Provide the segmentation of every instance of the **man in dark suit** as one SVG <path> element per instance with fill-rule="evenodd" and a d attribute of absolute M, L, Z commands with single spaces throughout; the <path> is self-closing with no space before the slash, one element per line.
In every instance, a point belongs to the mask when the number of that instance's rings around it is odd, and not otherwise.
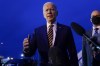
<path fill-rule="evenodd" d="M 87 41 L 85 37 L 83 37 L 83 43 L 82 50 L 83 62 L 83 66 L 100 66 L 100 50 L 97 50 L 95 46 L 92 44 L 90 43 L 92 42 Z M 96 44 L 100 46 L 100 11 L 96 10 L 94 10 L 91 14 L 91 19 L 90 19 L 93 25 L 92 28 L 92 30 L 87 31 L 86 34 L 90 37 L 92 38 L 90 39 L 96 43 Z"/>
<path fill-rule="evenodd" d="M 52 54 L 50 56 L 53 54 L 56 54 L 55 56 L 57 56 L 57 58 L 61 61 L 61 65 L 58 64 L 57 66 L 78 66 L 77 52 L 76 50 L 74 41 L 70 27 L 60 24 L 57 22 L 56 18 L 58 14 L 57 8 L 52 2 L 48 2 L 44 4 L 43 7 L 43 11 L 44 17 L 46 20 L 47 24 L 35 29 L 32 37 L 30 40 L 30 42 L 28 38 L 25 38 L 23 42 L 24 51 L 24 55 L 27 57 L 31 57 L 35 52 L 37 48 L 40 56 L 41 61 L 40 59 L 40 66 L 48 66 L 49 61 L 50 63 L 50 58 L 48 56 L 49 49 L 52 49 L 53 51 L 52 46 L 53 47 L 59 48 L 60 49 L 55 49 L 55 48 L 53 49 L 58 53 L 53 52 L 55 53 L 52 53 L 52 51 L 50 51 Z M 56 60 L 53 62 L 54 64 Z M 57 59 L 55 57 L 53 58 Z M 52 57 L 51 61 L 53 59 Z"/>

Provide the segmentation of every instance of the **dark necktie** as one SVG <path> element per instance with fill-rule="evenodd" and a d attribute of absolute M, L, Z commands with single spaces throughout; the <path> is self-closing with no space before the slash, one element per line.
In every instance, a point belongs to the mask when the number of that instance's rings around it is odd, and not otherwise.
<path fill-rule="evenodd" d="M 48 37 L 49 43 L 50 48 L 52 46 L 53 36 L 53 25 L 51 25 L 53 24 L 49 25 Z"/>

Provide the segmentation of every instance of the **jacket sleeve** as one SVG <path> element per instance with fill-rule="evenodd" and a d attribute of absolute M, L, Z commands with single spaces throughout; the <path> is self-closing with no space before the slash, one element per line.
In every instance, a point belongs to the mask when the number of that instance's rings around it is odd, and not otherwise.
<path fill-rule="evenodd" d="M 78 64 L 78 60 L 77 53 L 74 40 L 71 29 L 69 27 L 68 36 L 68 50 L 70 58 L 69 57 L 71 66 L 80 66 Z"/>

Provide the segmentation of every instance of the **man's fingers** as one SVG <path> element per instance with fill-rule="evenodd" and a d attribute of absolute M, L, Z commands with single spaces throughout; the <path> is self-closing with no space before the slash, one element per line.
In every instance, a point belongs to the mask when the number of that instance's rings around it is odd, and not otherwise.
<path fill-rule="evenodd" d="M 28 38 L 25 38 L 23 42 L 23 46 L 24 48 L 28 48 L 29 44 Z"/>

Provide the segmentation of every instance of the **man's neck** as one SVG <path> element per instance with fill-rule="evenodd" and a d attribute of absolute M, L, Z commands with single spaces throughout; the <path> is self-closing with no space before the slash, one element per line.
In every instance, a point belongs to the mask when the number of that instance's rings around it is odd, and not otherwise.
<path fill-rule="evenodd" d="M 52 22 L 47 22 L 50 24 L 52 24 L 56 21 Z"/>
<path fill-rule="evenodd" d="M 56 19 L 55 20 L 47 21 L 50 25 L 51 24 L 55 23 Z"/>

